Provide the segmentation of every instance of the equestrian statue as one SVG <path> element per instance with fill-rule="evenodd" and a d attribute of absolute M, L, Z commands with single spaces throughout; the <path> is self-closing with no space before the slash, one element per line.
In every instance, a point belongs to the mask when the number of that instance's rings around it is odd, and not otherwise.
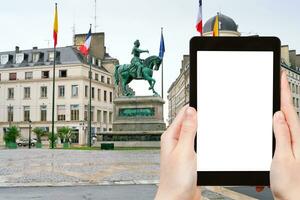
<path fill-rule="evenodd" d="M 147 50 L 143 50 L 139 49 L 140 45 L 139 39 L 134 42 L 134 48 L 133 46 L 132 53 L 133 57 L 131 60 L 131 64 L 115 65 L 115 70 L 114 75 L 115 81 L 115 85 L 121 85 L 122 89 L 122 95 L 125 96 L 134 96 L 133 92 L 129 91 L 128 88 L 128 84 L 133 80 L 144 80 L 148 81 L 149 85 L 149 90 L 152 90 L 154 96 L 159 96 L 157 92 L 155 91 L 154 86 L 156 82 L 156 81 L 153 77 L 152 79 L 153 74 L 153 70 L 159 70 L 162 60 L 160 57 L 156 56 L 151 56 L 145 59 L 144 60 L 139 57 L 143 53 L 149 53 L 149 51 Z"/>

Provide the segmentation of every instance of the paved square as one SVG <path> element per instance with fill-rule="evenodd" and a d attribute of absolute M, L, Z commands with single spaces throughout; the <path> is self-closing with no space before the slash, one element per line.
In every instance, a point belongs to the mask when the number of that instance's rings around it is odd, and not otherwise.
<path fill-rule="evenodd" d="M 15 150 L 0 150 L 0 186 L 43 186 L 76 185 L 115 184 L 113 183 L 122 184 L 155 183 L 159 181 L 159 150 L 135 150 L 105 151 L 65 150 L 35 149 L 19 149 Z"/>

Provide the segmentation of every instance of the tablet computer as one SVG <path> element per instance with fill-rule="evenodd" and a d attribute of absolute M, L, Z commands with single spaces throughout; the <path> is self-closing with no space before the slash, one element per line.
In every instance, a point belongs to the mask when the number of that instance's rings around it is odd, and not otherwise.
<path fill-rule="evenodd" d="M 195 142 L 195 148 L 197 155 L 197 167 L 198 185 L 269 185 L 269 173 L 275 146 L 275 142 L 272 125 L 273 114 L 280 109 L 280 52 L 281 44 L 279 39 L 275 37 L 193 37 L 190 42 L 190 106 L 197 108 L 198 126 Z"/>

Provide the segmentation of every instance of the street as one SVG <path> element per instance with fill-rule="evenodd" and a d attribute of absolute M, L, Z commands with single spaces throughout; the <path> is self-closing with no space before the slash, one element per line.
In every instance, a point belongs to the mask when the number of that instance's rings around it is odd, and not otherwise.
<path fill-rule="evenodd" d="M 15 200 L 19 199 L 26 200 L 113 200 L 149 200 L 154 199 L 155 194 L 157 186 L 153 185 L 117 185 L 119 186 L 113 185 L 115 186 L 84 186 L 62 187 L 24 187 L 0 188 L 0 200 Z"/>

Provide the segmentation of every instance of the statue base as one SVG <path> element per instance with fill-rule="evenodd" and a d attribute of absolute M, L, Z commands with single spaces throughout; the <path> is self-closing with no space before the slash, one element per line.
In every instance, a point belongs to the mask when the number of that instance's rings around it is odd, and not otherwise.
<path fill-rule="evenodd" d="M 136 96 L 132 97 L 119 97 L 114 100 L 114 116 L 112 132 L 104 132 L 97 135 L 101 137 L 102 141 L 160 141 L 161 134 L 165 131 L 166 127 L 163 116 L 163 106 L 165 102 L 161 97 L 157 96 Z"/>

